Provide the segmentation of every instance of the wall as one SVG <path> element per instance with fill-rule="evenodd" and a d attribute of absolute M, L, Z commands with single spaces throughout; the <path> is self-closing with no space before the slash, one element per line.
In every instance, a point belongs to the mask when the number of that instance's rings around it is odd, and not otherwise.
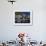
<path fill-rule="evenodd" d="M 9 2 L 6 0 L 0 0 L 0 40 L 12 40 L 10 39 L 14 40 L 15 40 L 15 39 L 17 36 L 18 32 L 25 32 L 30 34 L 32 39 L 35 40 L 40 41 L 41 40 L 45 41 L 43 40 L 46 40 L 46 35 L 45 37 L 46 33 L 46 0 L 17 0 L 13 5 Z M 33 25 L 31 26 L 15 26 L 14 24 L 14 20 L 15 14 L 14 14 L 16 10 L 32 10 L 33 12 Z"/>

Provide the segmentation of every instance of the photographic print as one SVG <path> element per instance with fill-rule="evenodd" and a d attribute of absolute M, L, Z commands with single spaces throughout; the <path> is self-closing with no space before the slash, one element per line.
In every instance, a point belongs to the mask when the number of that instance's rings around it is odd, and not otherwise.
<path fill-rule="evenodd" d="M 15 25 L 32 25 L 32 12 L 28 11 L 17 11 L 19 12 L 15 12 Z"/>

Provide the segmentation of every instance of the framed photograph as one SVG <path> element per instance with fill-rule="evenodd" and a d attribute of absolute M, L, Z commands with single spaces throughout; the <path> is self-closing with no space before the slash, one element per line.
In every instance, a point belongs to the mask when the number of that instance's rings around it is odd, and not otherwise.
<path fill-rule="evenodd" d="M 33 22 L 32 18 L 33 16 L 32 15 L 32 11 L 16 11 L 15 14 L 15 25 L 21 26 L 25 25 L 24 26 L 30 25 L 28 26 L 32 25 L 32 20 Z"/>

